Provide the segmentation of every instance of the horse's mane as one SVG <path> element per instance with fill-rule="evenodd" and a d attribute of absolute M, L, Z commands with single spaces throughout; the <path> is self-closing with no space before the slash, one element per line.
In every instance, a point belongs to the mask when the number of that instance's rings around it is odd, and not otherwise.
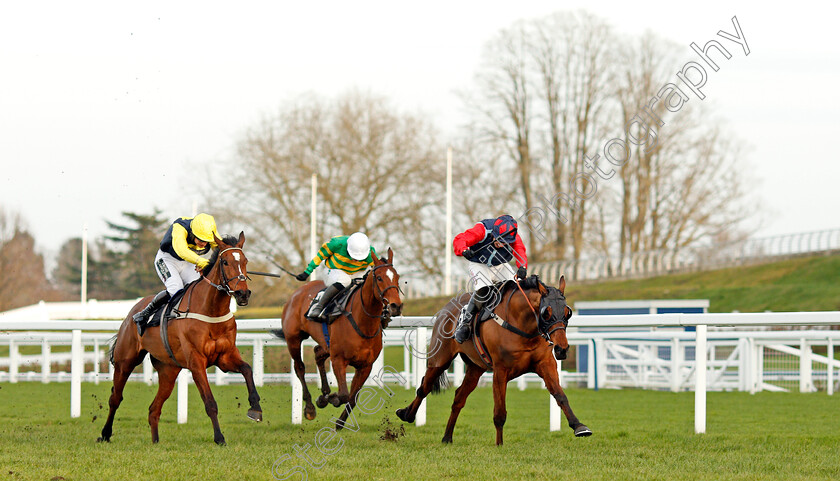
<path fill-rule="evenodd" d="M 202 276 L 208 276 L 218 259 L 219 253 L 222 251 L 221 246 L 213 250 L 211 257 L 207 266 L 201 272 Z M 223 243 L 229 246 L 235 246 L 239 240 L 237 238 L 231 235 L 224 235 L 221 239 Z"/>

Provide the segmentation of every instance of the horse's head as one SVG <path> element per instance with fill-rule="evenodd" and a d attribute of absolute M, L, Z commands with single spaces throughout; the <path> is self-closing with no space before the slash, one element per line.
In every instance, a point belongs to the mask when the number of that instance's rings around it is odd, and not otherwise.
<path fill-rule="evenodd" d="M 369 275 L 369 282 L 373 282 L 373 293 L 383 304 L 383 323 L 386 327 L 391 316 L 400 316 L 403 305 L 400 295 L 399 282 L 400 276 L 394 268 L 392 263 L 393 259 L 393 250 L 389 247 L 387 253 L 387 257 L 380 258 L 373 254 L 374 263 Z"/>
<path fill-rule="evenodd" d="M 247 283 L 247 260 L 242 249 L 245 241 L 244 232 L 240 232 L 238 240 L 231 236 L 226 236 L 222 239 L 216 237 L 215 241 L 219 248 L 211 265 L 219 271 L 217 282 L 227 293 L 235 298 L 237 305 L 244 306 L 248 304 L 251 293 Z"/>
<path fill-rule="evenodd" d="M 566 359 L 569 345 L 566 334 L 566 330 L 569 320 L 572 316 L 572 310 L 568 305 L 564 294 L 566 285 L 564 276 L 561 276 L 558 288 L 550 286 L 543 286 L 540 288 L 546 292 L 541 298 L 538 312 L 539 320 L 539 329 L 554 345 L 554 355 L 557 360 L 561 360 Z"/>

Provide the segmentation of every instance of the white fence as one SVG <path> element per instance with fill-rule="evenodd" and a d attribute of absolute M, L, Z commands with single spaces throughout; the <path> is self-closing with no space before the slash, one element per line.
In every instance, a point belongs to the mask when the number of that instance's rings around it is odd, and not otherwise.
<path fill-rule="evenodd" d="M 561 381 L 564 386 L 575 383 L 597 389 L 631 387 L 651 389 L 696 390 L 695 428 L 697 432 L 705 432 L 705 394 L 707 390 L 780 391 L 798 389 L 807 393 L 821 388 L 833 395 L 840 362 L 834 359 L 834 346 L 840 339 L 840 331 L 816 330 L 766 331 L 767 326 L 815 326 L 840 325 L 840 312 L 731 314 L 676 314 L 576 317 L 578 327 L 569 329 L 569 340 L 572 345 L 588 345 L 591 353 L 586 366 L 578 366 L 578 372 L 561 372 Z M 116 331 L 122 321 L 0 321 L 0 346 L 8 346 L 8 371 L 0 371 L 0 380 L 13 383 L 21 381 L 71 381 L 71 417 L 78 417 L 81 412 L 81 383 L 110 381 L 112 367 L 100 372 L 111 334 L 91 331 Z M 385 346 L 402 346 L 404 366 L 384 375 L 385 382 L 400 382 L 407 390 L 417 386 L 425 370 L 425 352 L 432 320 L 428 317 L 395 318 L 385 336 Z M 291 373 L 267 373 L 264 369 L 264 349 L 283 346 L 283 342 L 264 331 L 280 327 L 280 320 L 240 320 L 237 346 L 252 348 L 253 356 L 251 360 L 255 381 L 259 387 L 268 382 L 289 382 L 293 384 L 292 421 L 301 422 L 300 387 Z M 189 374 L 183 372 L 178 384 L 178 421 L 186 422 L 186 399 Z M 156 376 L 147 358 L 141 373 L 134 374 L 131 380 L 155 383 Z M 551 430 L 559 429 L 561 420 L 559 410 L 550 398 Z M 241 382 L 241 376 L 216 372 L 215 383 Z M 535 375 L 526 375 L 513 382 L 522 390 L 531 382 L 542 383 Z M 456 386 L 463 378 L 463 363 L 456 359 L 452 372 Z M 40 345 L 41 354 L 20 356 L 20 346 Z M 70 372 L 51 372 L 54 362 L 65 362 L 71 360 Z M 628 332 L 580 332 L 591 328 L 636 329 Z M 40 372 L 20 372 L 21 366 L 40 363 Z M 425 402 L 417 417 L 418 426 L 425 423 Z M 662 328 L 697 327 L 695 332 Z M 317 374 L 312 371 L 306 381 L 317 381 Z M 734 326 L 755 330 L 726 330 Z M 56 352 L 69 346 L 71 353 Z M 384 359 L 380 357 L 377 370 L 382 368 Z M 705 356 L 696 356 L 696 352 L 706 352 Z M 638 328 L 656 328 L 644 332 Z M 707 325 L 717 330 L 707 332 Z"/>

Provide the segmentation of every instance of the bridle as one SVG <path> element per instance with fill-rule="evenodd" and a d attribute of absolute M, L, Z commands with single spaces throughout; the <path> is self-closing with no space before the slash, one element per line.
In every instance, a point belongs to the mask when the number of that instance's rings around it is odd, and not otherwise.
<path fill-rule="evenodd" d="M 538 314 L 526 292 L 522 288 L 518 279 L 514 279 L 514 283 L 525 298 L 528 305 L 535 317 L 537 324 L 537 334 L 528 335 L 524 335 L 516 332 L 524 337 L 534 337 L 538 334 L 542 337 L 551 345 L 555 344 L 551 339 L 551 335 L 558 330 L 566 330 L 568 325 L 568 321 L 571 317 L 572 311 L 565 302 L 565 296 L 556 289 L 557 294 L 553 294 L 551 288 L 546 288 L 550 291 L 545 296 L 541 296 L 540 303 L 540 312 Z M 549 297 L 558 297 L 564 301 L 564 310 L 569 312 L 567 316 L 565 312 L 562 318 L 555 316 L 553 311 L 549 319 L 554 318 L 554 322 L 549 323 L 543 322 L 544 314 L 552 306 L 548 305 L 543 306 L 543 301 Z"/>
<path fill-rule="evenodd" d="M 232 247 L 222 250 L 217 257 L 216 262 L 220 271 L 220 276 L 221 280 L 220 284 L 216 284 L 211 281 L 204 275 L 203 279 L 216 289 L 227 294 L 228 296 L 232 296 L 238 286 L 239 282 L 245 282 L 250 279 L 246 275 L 242 274 L 228 279 L 222 266 L 221 256 L 225 253 L 232 250 L 237 250 L 242 252 L 242 249 L 238 247 Z M 237 281 L 232 289 L 229 284 L 233 281 Z"/>
<path fill-rule="evenodd" d="M 383 323 L 387 323 L 390 319 L 390 311 L 388 308 L 388 303 L 385 294 L 391 289 L 397 289 L 399 293 L 401 290 L 398 283 L 387 287 L 383 289 L 380 287 L 375 274 L 377 269 L 384 268 L 393 267 L 393 264 L 389 263 L 375 266 L 366 274 L 373 276 L 372 280 L 376 289 L 376 297 L 382 304 L 382 314 L 378 315 L 373 315 L 368 312 L 363 301 L 361 303 L 363 311 L 368 317 L 375 318 L 379 318 Z"/>

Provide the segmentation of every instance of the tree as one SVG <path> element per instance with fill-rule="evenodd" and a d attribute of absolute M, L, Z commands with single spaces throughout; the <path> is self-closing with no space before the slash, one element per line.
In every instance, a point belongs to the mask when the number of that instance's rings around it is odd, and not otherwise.
<path fill-rule="evenodd" d="M 45 275 L 43 256 L 36 252 L 34 238 L 28 233 L 19 215 L 7 213 L 4 209 L 0 209 L 0 273 L 0 311 L 3 311 L 36 303 L 41 300 L 49 300 L 55 295 L 51 286 Z"/>
<path fill-rule="evenodd" d="M 128 298 L 145 296 L 162 289 L 162 284 L 153 267 L 153 263 L 162 237 L 172 220 L 161 217 L 161 211 L 156 209 L 150 214 L 139 214 L 131 212 L 123 212 L 124 223 L 106 221 L 113 234 L 104 237 L 104 242 L 99 244 L 99 255 L 94 264 L 94 283 L 98 288 L 110 283 L 114 289 L 108 296 L 112 298 Z M 102 289 L 103 293 L 108 293 L 108 289 Z"/>
<path fill-rule="evenodd" d="M 235 161 L 227 163 L 209 183 L 213 193 L 207 195 L 207 201 L 218 215 L 248 225 L 251 252 L 259 253 L 251 260 L 267 260 L 289 268 L 302 268 L 311 258 L 309 243 L 311 176 L 318 174 L 318 244 L 336 235 L 345 235 L 361 230 L 368 234 L 377 249 L 393 245 L 398 263 L 408 270 L 440 275 L 440 229 L 427 223 L 443 208 L 444 152 L 432 124 L 422 116 L 398 112 L 385 98 L 373 94 L 353 91 L 331 100 L 308 95 L 283 105 L 276 115 L 267 117 L 247 132 L 239 144 Z"/>

